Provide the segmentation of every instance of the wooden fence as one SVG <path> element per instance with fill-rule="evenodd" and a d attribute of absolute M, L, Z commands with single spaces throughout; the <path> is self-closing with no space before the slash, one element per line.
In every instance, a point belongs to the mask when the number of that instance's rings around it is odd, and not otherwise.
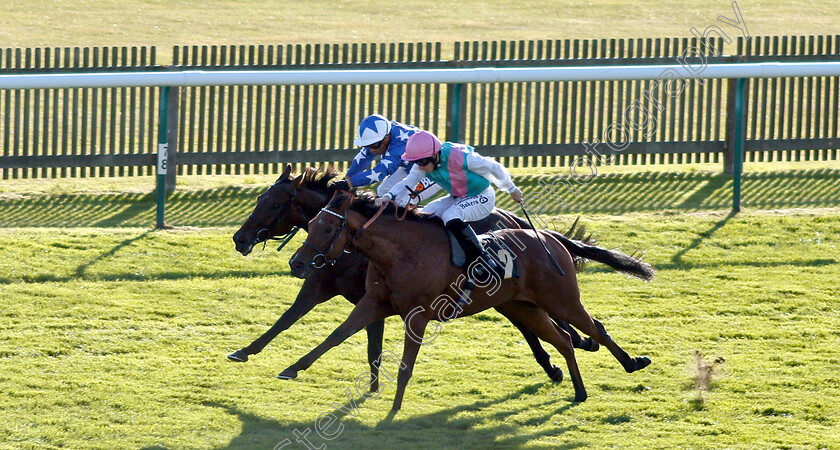
<path fill-rule="evenodd" d="M 157 113 L 157 88 L 101 88 L 97 89 L 66 89 L 0 90 L 0 141 L 2 148 L 0 163 L 3 178 L 55 177 L 120 176 L 148 173 L 148 167 L 155 165 Z M 160 70 L 155 61 L 155 47 L 98 47 L 94 48 L 62 48 L 8 49 L 0 51 L 0 73 L 52 73 L 110 71 L 143 71 Z"/>
<path fill-rule="evenodd" d="M 615 154 L 612 164 L 643 164 L 709 162 L 731 164 L 726 157 L 732 134 L 732 88 L 726 80 L 689 80 L 677 95 L 667 95 L 664 84 L 652 81 L 540 82 L 463 84 L 190 87 L 173 90 L 175 115 L 170 115 L 170 151 L 176 150 L 177 174 L 276 173 L 283 163 L 345 163 L 356 153 L 351 144 L 357 122 L 373 111 L 476 146 L 482 153 L 498 157 L 511 166 L 568 165 L 572 157 L 586 154 L 585 142 L 616 140 L 614 123 L 641 123 L 645 109 L 649 114 L 648 127 L 629 128 L 627 147 Z M 452 59 L 443 59 L 440 43 L 250 46 L 179 46 L 174 49 L 174 66 L 162 67 L 155 65 L 155 48 L 19 49 L 0 51 L 0 73 L 41 73 L 47 71 L 293 69 L 511 67 L 519 66 L 672 64 L 689 47 L 704 49 L 706 56 L 722 49 L 722 42 L 709 41 L 708 48 L 696 39 L 658 39 L 456 42 Z M 158 88 L 105 88 L 0 91 L 0 168 L 3 178 L 150 175 L 155 165 Z M 836 160 L 840 141 L 840 89 L 838 77 L 795 77 L 749 80 L 746 113 L 746 161 Z M 707 62 L 811 61 L 840 60 L 840 35 L 738 39 L 736 56 L 708 56 Z M 636 101 L 641 107 L 627 111 Z"/>

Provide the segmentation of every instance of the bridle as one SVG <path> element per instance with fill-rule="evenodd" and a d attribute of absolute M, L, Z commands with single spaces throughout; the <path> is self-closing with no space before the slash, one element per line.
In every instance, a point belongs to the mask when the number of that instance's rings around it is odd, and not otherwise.
<path fill-rule="evenodd" d="M 342 215 L 328 209 L 324 208 L 320 210 L 341 219 L 341 223 L 335 233 L 330 240 L 326 251 L 323 251 L 306 240 L 302 244 L 317 252 L 310 263 L 314 268 L 319 269 L 328 264 L 330 265 L 334 265 L 340 255 L 340 252 L 334 259 L 328 259 L 327 254 L 331 252 L 336 241 L 344 229 L 347 223 L 346 213 Z"/>
<path fill-rule="evenodd" d="M 326 251 L 323 251 L 306 240 L 302 244 L 317 252 L 310 263 L 314 268 L 319 269 L 328 264 L 333 266 L 341 254 L 341 252 L 334 258 L 328 259 L 327 255 L 332 251 L 336 241 L 344 230 L 347 224 L 347 213 L 340 214 L 324 207 L 320 211 L 329 214 L 338 218 L 342 221 L 335 233 L 330 240 Z M 380 216 L 389 203 L 383 203 L 378 210 L 366 223 L 361 226 L 345 245 L 345 247 L 349 246 L 362 232 Z"/>
<path fill-rule="evenodd" d="M 254 243 L 255 245 L 261 242 L 265 243 L 264 248 L 268 240 L 278 240 L 282 241 L 277 251 L 282 250 L 285 246 L 296 234 L 301 227 L 295 226 L 289 232 L 280 236 L 276 237 L 271 236 L 271 230 L 279 224 L 279 223 L 291 209 L 291 206 L 281 213 L 266 226 L 266 224 L 257 232 Z M 308 223 L 310 219 L 296 200 L 296 192 L 292 192 L 290 201 L 297 209 L 304 221 Z M 249 214 L 249 219 L 258 220 L 253 214 Z"/>

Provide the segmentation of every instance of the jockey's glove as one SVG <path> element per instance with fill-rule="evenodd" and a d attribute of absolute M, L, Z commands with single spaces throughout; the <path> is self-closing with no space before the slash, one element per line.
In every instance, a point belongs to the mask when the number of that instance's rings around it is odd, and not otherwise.
<path fill-rule="evenodd" d="M 344 191 L 350 191 L 351 187 L 348 181 L 344 179 L 334 181 L 331 185 L 334 190 L 339 191 L 343 190 Z"/>
<path fill-rule="evenodd" d="M 376 198 L 374 202 L 376 207 L 381 207 L 381 205 L 388 202 L 393 200 L 393 197 L 389 194 L 391 193 L 387 193 L 382 196 L 377 198 Z"/>

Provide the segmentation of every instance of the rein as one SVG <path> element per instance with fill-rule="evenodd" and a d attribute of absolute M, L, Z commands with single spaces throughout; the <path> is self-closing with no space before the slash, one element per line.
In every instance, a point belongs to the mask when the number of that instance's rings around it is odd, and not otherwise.
<path fill-rule="evenodd" d="M 300 229 L 302 227 L 295 226 L 286 234 L 276 237 L 271 236 L 271 232 L 270 229 L 277 225 L 280 221 L 288 212 L 288 210 L 277 217 L 267 226 L 262 228 L 257 232 L 256 239 L 256 243 L 262 242 L 264 243 L 263 250 L 264 250 L 269 240 L 277 240 L 282 241 L 278 247 L 277 251 L 281 250 L 287 245 Z M 296 193 L 292 193 L 291 203 L 297 208 L 298 212 L 301 216 L 307 222 L 311 220 L 300 205 L 296 200 Z M 249 218 L 257 220 L 252 213 Z M 266 237 L 262 237 L 264 233 L 268 235 Z"/>
<path fill-rule="evenodd" d="M 310 263 L 314 268 L 318 269 L 323 267 L 327 264 L 334 265 L 341 253 L 332 259 L 328 259 L 327 254 L 331 252 L 337 239 L 341 234 L 347 224 L 347 219 L 346 212 L 342 215 L 328 209 L 325 207 L 319 210 L 339 218 L 343 221 L 331 239 L 328 246 L 327 250 L 323 251 L 307 241 L 303 241 L 303 245 L 308 247 L 317 252 Z M 389 203 L 383 203 L 377 212 L 359 228 L 345 245 L 345 247 L 349 246 L 357 237 L 383 213 Z"/>

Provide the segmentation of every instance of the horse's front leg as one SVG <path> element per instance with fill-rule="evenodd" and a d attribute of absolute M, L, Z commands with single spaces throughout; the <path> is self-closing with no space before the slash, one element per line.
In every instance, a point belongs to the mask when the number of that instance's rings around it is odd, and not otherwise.
<path fill-rule="evenodd" d="M 421 343 L 416 336 L 423 336 L 429 320 L 421 314 L 415 314 L 405 317 L 406 334 L 404 341 L 404 349 L 398 377 L 398 382 L 391 413 L 394 414 L 400 409 L 407 384 L 411 377 Z"/>
<path fill-rule="evenodd" d="M 373 380 L 370 386 L 370 392 L 378 392 L 379 388 L 378 378 L 379 374 L 380 357 L 382 352 L 384 333 L 384 320 L 377 320 L 366 326 L 366 330 L 368 338 L 368 359 Z"/>
<path fill-rule="evenodd" d="M 271 341 L 282 332 L 286 330 L 315 306 L 339 294 L 334 282 L 335 276 L 326 268 L 312 271 L 306 279 L 293 304 L 276 322 L 268 331 L 247 346 L 228 355 L 229 361 L 244 362 L 248 361 L 249 355 L 258 354 Z"/>
<path fill-rule="evenodd" d="M 366 294 L 354 308 L 346 320 L 328 336 L 326 340 L 278 375 L 279 379 L 291 379 L 296 378 L 298 372 L 307 369 L 319 358 L 330 349 L 338 345 L 357 332 L 374 321 L 381 320 L 388 316 L 393 314 L 389 304 L 380 302 Z"/>

